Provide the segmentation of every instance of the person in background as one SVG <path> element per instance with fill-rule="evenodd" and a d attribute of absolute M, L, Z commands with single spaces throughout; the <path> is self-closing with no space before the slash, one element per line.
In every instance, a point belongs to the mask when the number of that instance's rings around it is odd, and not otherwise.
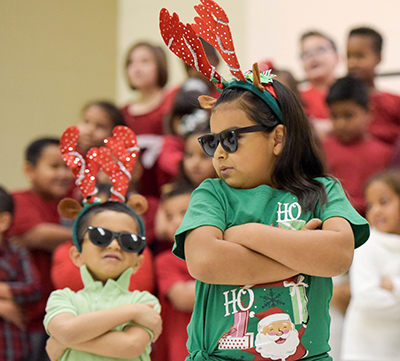
<path fill-rule="evenodd" d="M 50 276 L 52 253 L 57 246 L 72 238 L 72 229 L 61 224 L 62 219 L 58 213 L 57 208 L 59 201 L 66 196 L 72 187 L 73 175 L 62 159 L 59 138 L 40 138 L 29 144 L 25 153 L 24 172 L 30 183 L 30 188 L 25 190 L 16 190 L 12 192 L 13 201 L 15 206 L 13 223 L 9 231 L 10 239 L 16 244 L 29 250 L 40 276 L 41 288 L 41 296 L 40 300 L 30 303 L 27 307 L 26 319 L 27 323 L 27 331 L 30 335 L 33 348 L 30 358 L 33 361 L 42 361 L 47 359 L 45 351 L 45 344 L 47 336 L 43 327 L 43 320 L 47 298 L 54 289 Z"/>
<path fill-rule="evenodd" d="M 166 215 L 166 223 L 159 225 L 165 229 L 165 239 L 169 241 L 170 245 L 169 249 L 162 251 L 155 257 L 156 273 L 156 277 L 158 288 L 158 295 L 162 308 L 161 314 L 163 321 L 163 333 L 155 347 L 157 351 L 154 356 L 153 360 L 172 361 L 184 361 L 188 354 L 186 346 L 187 338 L 187 326 L 189 323 L 194 304 L 195 292 L 195 281 L 188 271 L 185 262 L 172 254 L 171 251 L 174 240 L 174 235 L 181 223 L 189 203 L 191 194 L 194 189 L 194 187 L 186 183 L 173 183 L 164 185 L 162 192 L 160 207 L 162 207 Z"/>
<path fill-rule="evenodd" d="M 84 105 L 81 111 L 81 118 L 77 125 L 79 132 L 79 137 L 77 147 L 78 151 L 82 153 L 85 156 L 89 149 L 93 147 L 101 147 L 105 138 L 112 136 L 113 128 L 119 125 L 126 125 L 122 112 L 110 101 L 102 100 L 89 101 Z"/>
<path fill-rule="evenodd" d="M 348 195 L 352 204 L 361 215 L 365 215 L 366 206 L 363 191 L 365 183 L 372 175 L 388 167 L 392 159 L 393 151 L 388 145 L 371 137 L 368 131 L 368 126 L 371 119 L 371 108 L 368 87 L 361 79 L 348 76 L 337 80 L 330 89 L 326 100 L 333 125 L 333 133 L 323 141 L 323 147 L 326 159 L 328 171 L 335 177 L 339 179 Z M 367 154 L 368 162 L 364 161 Z"/>
<path fill-rule="evenodd" d="M 377 88 L 375 84 L 377 68 L 382 59 L 383 38 L 379 32 L 369 27 L 358 27 L 350 30 L 347 41 L 347 68 L 350 75 L 360 78 L 368 85 L 369 89 L 370 100 L 372 116 L 368 128 L 369 133 L 375 138 L 386 143 L 394 149 L 395 143 L 399 140 L 400 128 L 400 96 L 392 93 L 381 91 Z"/>
<path fill-rule="evenodd" d="M 135 99 L 121 108 L 127 126 L 133 130 L 137 137 L 139 146 L 142 150 L 142 163 L 144 167 L 144 172 L 139 185 L 139 192 L 144 195 L 150 195 L 159 196 L 159 191 L 160 183 L 158 177 L 157 160 L 161 150 L 163 129 L 163 120 L 166 114 L 170 111 L 177 88 L 170 89 L 166 87 L 168 79 L 168 70 L 167 59 L 164 51 L 160 47 L 144 41 L 134 44 L 128 49 L 125 62 L 125 72 L 129 87 L 135 92 Z"/>
<path fill-rule="evenodd" d="M 12 221 L 14 206 L 12 196 L 2 187 L 0 187 L 0 346 L 0 361 L 28 361 L 31 354 L 31 345 L 26 328 L 24 317 L 24 307 L 27 302 L 35 301 L 40 298 L 40 281 L 39 276 L 27 250 L 23 248 L 19 248 L 8 241 L 6 233 L 10 226 Z"/>
<path fill-rule="evenodd" d="M 391 361 L 398 360 L 400 356 L 399 344 L 400 332 L 400 170 L 388 169 L 373 176 L 368 181 L 365 188 L 367 203 L 367 211 L 366 216 L 371 226 L 371 235 L 367 243 L 355 252 L 354 259 L 350 272 L 351 299 L 346 313 L 343 330 L 342 360 L 347 361 L 359 360 L 374 361 Z"/>
<path fill-rule="evenodd" d="M 317 136 L 322 140 L 325 136 L 329 134 L 332 128 L 325 100 L 327 94 L 330 87 L 336 79 L 335 70 L 339 62 L 339 58 L 335 42 L 329 37 L 321 32 L 312 30 L 302 34 L 300 40 L 300 56 L 306 78 L 306 83 L 300 85 L 299 88 L 305 111 L 315 129 Z"/>

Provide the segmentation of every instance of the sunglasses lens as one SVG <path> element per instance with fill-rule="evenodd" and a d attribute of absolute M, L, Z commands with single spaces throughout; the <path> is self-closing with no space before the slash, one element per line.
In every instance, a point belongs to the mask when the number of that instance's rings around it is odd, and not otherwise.
<path fill-rule="evenodd" d="M 126 233 L 122 233 L 119 237 L 119 241 L 121 248 L 127 252 L 137 253 L 141 251 L 143 247 L 144 243 L 144 239 L 139 236 L 135 234 Z"/>
<path fill-rule="evenodd" d="M 213 156 L 218 145 L 217 137 L 213 134 L 208 134 L 199 138 L 200 142 L 201 145 L 204 151 L 209 157 L 213 157 Z"/>
<path fill-rule="evenodd" d="M 224 149 L 229 153 L 232 153 L 236 151 L 238 146 L 237 137 L 234 131 L 226 131 L 221 133 L 221 144 Z"/>
<path fill-rule="evenodd" d="M 108 230 L 104 229 L 100 227 L 94 227 L 89 229 L 89 238 L 93 244 L 98 245 L 96 246 L 104 247 L 111 243 L 112 237 L 112 233 Z"/>

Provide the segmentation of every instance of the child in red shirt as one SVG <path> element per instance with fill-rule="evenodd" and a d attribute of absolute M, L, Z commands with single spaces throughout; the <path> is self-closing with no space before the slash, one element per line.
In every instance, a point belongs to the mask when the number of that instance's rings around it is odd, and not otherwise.
<path fill-rule="evenodd" d="M 333 134 L 326 139 L 323 143 L 327 164 L 328 171 L 335 177 L 339 179 L 348 195 L 351 203 L 361 215 L 365 215 L 366 205 L 364 197 L 364 184 L 371 176 L 389 166 L 393 152 L 389 146 L 371 137 L 367 132 L 367 128 L 371 115 L 367 85 L 360 79 L 348 76 L 340 79 L 332 86 L 327 97 L 327 102 L 333 124 Z"/>
<path fill-rule="evenodd" d="M 45 347 L 45 342 L 47 338 L 43 325 L 47 298 L 53 290 L 50 274 L 52 252 L 58 245 L 72 238 L 71 228 L 61 224 L 61 220 L 57 210 L 58 202 L 66 196 L 72 185 L 73 175 L 62 159 L 59 146 L 59 140 L 55 138 L 41 138 L 31 143 L 26 149 L 24 171 L 30 182 L 31 186 L 28 190 L 14 191 L 12 195 L 15 206 L 13 223 L 9 232 L 10 236 L 17 236 L 12 239 L 14 243 L 26 248 L 30 251 L 35 265 L 40 275 L 41 283 L 41 296 L 40 300 L 31 304 L 27 308 L 27 329 L 32 340 L 33 348 L 30 360 L 46 360 Z"/>
<path fill-rule="evenodd" d="M 369 87 L 371 108 L 372 117 L 368 127 L 370 133 L 376 138 L 394 147 L 394 145 L 400 133 L 400 96 L 398 95 L 380 91 L 375 87 L 376 68 L 381 61 L 381 56 L 383 41 L 382 36 L 376 30 L 366 27 L 361 27 L 350 30 L 347 43 L 347 66 L 349 74 L 357 77 L 365 81 Z"/>
<path fill-rule="evenodd" d="M 155 257 L 156 273 L 156 277 L 158 288 L 158 295 L 162 308 L 161 314 L 163 321 L 163 333 L 157 342 L 154 355 L 152 357 L 153 360 L 174 361 L 184 361 L 188 354 L 186 346 L 187 338 L 187 333 L 186 329 L 191 317 L 194 304 L 195 288 L 195 281 L 189 273 L 187 269 L 186 262 L 173 255 L 171 251 L 174 239 L 175 232 L 179 227 L 187 208 L 189 204 L 190 196 L 195 187 L 187 184 L 169 184 L 164 186 L 160 204 L 166 216 L 166 222 L 163 226 L 165 235 L 171 243 L 171 248 L 160 253 Z"/>

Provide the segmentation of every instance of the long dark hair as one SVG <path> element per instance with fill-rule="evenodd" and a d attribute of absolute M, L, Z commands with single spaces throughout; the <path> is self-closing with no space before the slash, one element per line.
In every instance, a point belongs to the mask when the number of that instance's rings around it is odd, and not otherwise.
<path fill-rule="evenodd" d="M 260 97 L 245 89 L 233 87 L 225 90 L 218 99 L 214 109 L 221 103 L 236 101 L 239 108 L 245 112 L 250 119 L 265 126 L 268 133 L 273 131 L 277 125 L 283 124 L 285 128 L 285 138 L 283 148 L 275 163 L 272 175 L 272 179 L 274 187 L 290 192 L 296 196 L 305 211 L 313 211 L 318 201 L 322 205 L 328 201 L 324 185 L 314 178 L 326 176 L 322 156 L 317 145 L 308 119 L 299 100 L 292 91 L 278 81 L 274 80 L 273 84 L 284 119 L 280 121 L 267 104 Z"/>

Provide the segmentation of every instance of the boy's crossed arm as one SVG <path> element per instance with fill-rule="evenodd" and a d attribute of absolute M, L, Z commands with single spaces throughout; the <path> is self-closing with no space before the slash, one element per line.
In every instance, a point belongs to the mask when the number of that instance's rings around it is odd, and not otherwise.
<path fill-rule="evenodd" d="M 88 352 L 108 357 L 131 358 L 139 356 L 144 350 L 150 341 L 150 334 L 141 327 L 133 326 L 128 326 L 122 331 L 110 331 L 114 328 L 124 323 L 131 321 L 149 329 L 154 332 L 154 337 L 153 341 L 157 339 L 161 332 L 161 318 L 158 312 L 150 304 L 127 304 L 113 308 L 92 312 L 76 316 L 71 313 L 63 313 L 55 316 L 49 321 L 48 330 L 51 335 L 47 347 L 47 349 L 52 360 L 58 359 L 67 348 Z"/>

